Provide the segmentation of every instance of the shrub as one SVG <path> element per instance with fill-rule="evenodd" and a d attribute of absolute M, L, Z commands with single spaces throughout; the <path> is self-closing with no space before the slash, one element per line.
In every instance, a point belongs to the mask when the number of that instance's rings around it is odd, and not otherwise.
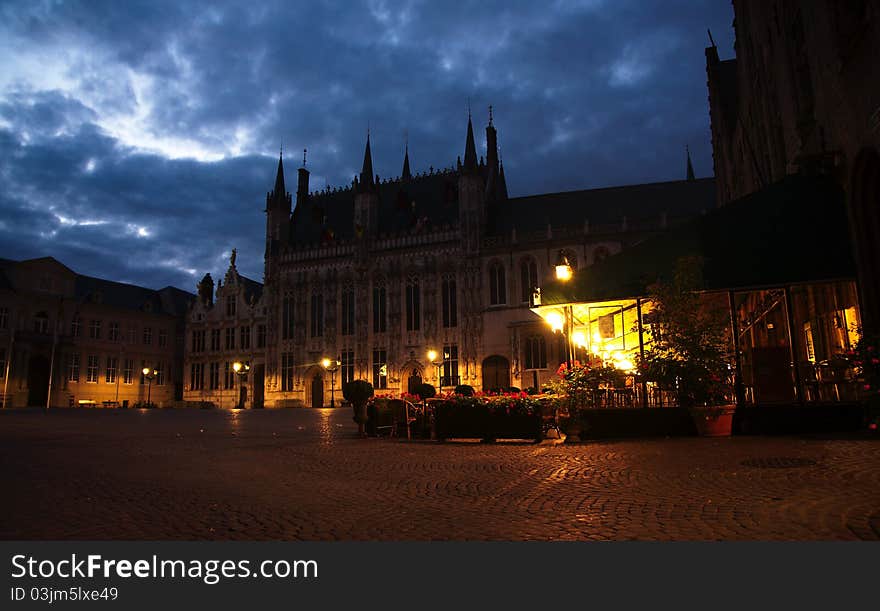
<path fill-rule="evenodd" d="M 343 385 L 343 397 L 352 404 L 354 411 L 354 419 L 358 424 L 360 436 L 365 436 L 366 432 L 365 428 L 366 422 L 366 404 L 373 395 L 374 391 L 372 384 L 363 380 L 354 380 Z"/>
<path fill-rule="evenodd" d="M 458 395 L 467 396 L 472 396 L 476 393 L 472 386 L 463 384 L 455 387 L 454 394 Z"/>
<path fill-rule="evenodd" d="M 432 398 L 436 396 L 436 390 L 434 386 L 430 384 L 426 383 L 422 383 L 417 386 L 414 390 L 416 395 L 423 401 L 429 398 Z"/>

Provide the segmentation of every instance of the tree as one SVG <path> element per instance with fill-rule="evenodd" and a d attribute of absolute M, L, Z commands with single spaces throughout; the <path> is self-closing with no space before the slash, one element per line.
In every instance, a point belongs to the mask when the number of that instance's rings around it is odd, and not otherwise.
<path fill-rule="evenodd" d="M 681 407 L 727 404 L 730 394 L 730 364 L 732 353 L 727 306 L 697 292 L 702 286 L 702 260 L 697 257 L 686 257 L 677 262 L 672 283 L 657 282 L 649 288 L 652 310 L 643 317 L 649 328 L 650 343 L 640 367 L 643 376 L 667 389 L 675 390 Z"/>
<path fill-rule="evenodd" d="M 432 384 L 422 383 L 417 386 L 414 390 L 414 394 L 415 394 L 423 401 L 429 398 L 433 398 L 436 394 L 436 389 Z"/>
<path fill-rule="evenodd" d="M 366 407 L 367 403 L 374 393 L 372 384 L 363 380 L 353 380 L 343 385 L 343 397 L 352 404 L 354 411 L 354 419 L 358 424 L 359 435 L 364 438 L 366 434 L 365 426 L 367 420 Z"/>

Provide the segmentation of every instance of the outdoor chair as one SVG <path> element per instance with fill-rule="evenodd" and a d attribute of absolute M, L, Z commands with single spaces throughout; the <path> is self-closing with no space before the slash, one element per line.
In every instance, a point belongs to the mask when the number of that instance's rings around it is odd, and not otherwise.
<path fill-rule="evenodd" d="M 415 408 L 411 403 L 400 399 L 389 400 L 389 407 L 392 413 L 393 425 L 391 432 L 391 436 L 400 436 L 400 428 L 403 427 L 406 431 L 406 435 L 407 439 L 411 439 L 411 424 L 416 421 Z"/>

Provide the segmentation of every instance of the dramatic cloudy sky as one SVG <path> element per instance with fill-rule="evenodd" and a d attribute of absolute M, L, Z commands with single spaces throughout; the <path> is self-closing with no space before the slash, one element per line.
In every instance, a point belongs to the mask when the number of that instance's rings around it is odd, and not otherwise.
<path fill-rule="evenodd" d="M 78 272 L 158 288 L 171 284 L 191 291 L 203 273 L 223 274 L 231 247 L 238 247 L 238 269 L 258 280 L 262 278 L 265 192 L 272 188 L 280 142 L 290 154 L 286 165 L 289 191 L 306 146 L 312 188 L 348 185 L 361 164 L 366 130 L 370 126 L 375 171 L 385 178 L 400 174 L 406 132 L 414 171 L 450 166 L 463 150 L 469 98 L 478 135 L 482 136 L 488 104 L 492 104 L 511 196 L 684 178 L 684 146 L 689 143 L 697 176 L 712 175 L 704 52 L 710 27 L 723 57 L 733 56 L 732 8 L 729 0 L 549 0 L 532 2 L 490 1 L 273 1 L 241 2 L 0 0 L 0 257 L 19 259 L 52 255 Z"/>

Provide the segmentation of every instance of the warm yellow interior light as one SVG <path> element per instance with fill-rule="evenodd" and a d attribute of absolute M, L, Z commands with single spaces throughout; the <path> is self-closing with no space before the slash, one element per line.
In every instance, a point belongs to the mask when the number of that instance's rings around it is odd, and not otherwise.
<path fill-rule="evenodd" d="M 561 331 L 563 328 L 563 316 L 558 312 L 551 312 L 547 314 L 546 320 L 551 327 L 552 331 Z"/>

